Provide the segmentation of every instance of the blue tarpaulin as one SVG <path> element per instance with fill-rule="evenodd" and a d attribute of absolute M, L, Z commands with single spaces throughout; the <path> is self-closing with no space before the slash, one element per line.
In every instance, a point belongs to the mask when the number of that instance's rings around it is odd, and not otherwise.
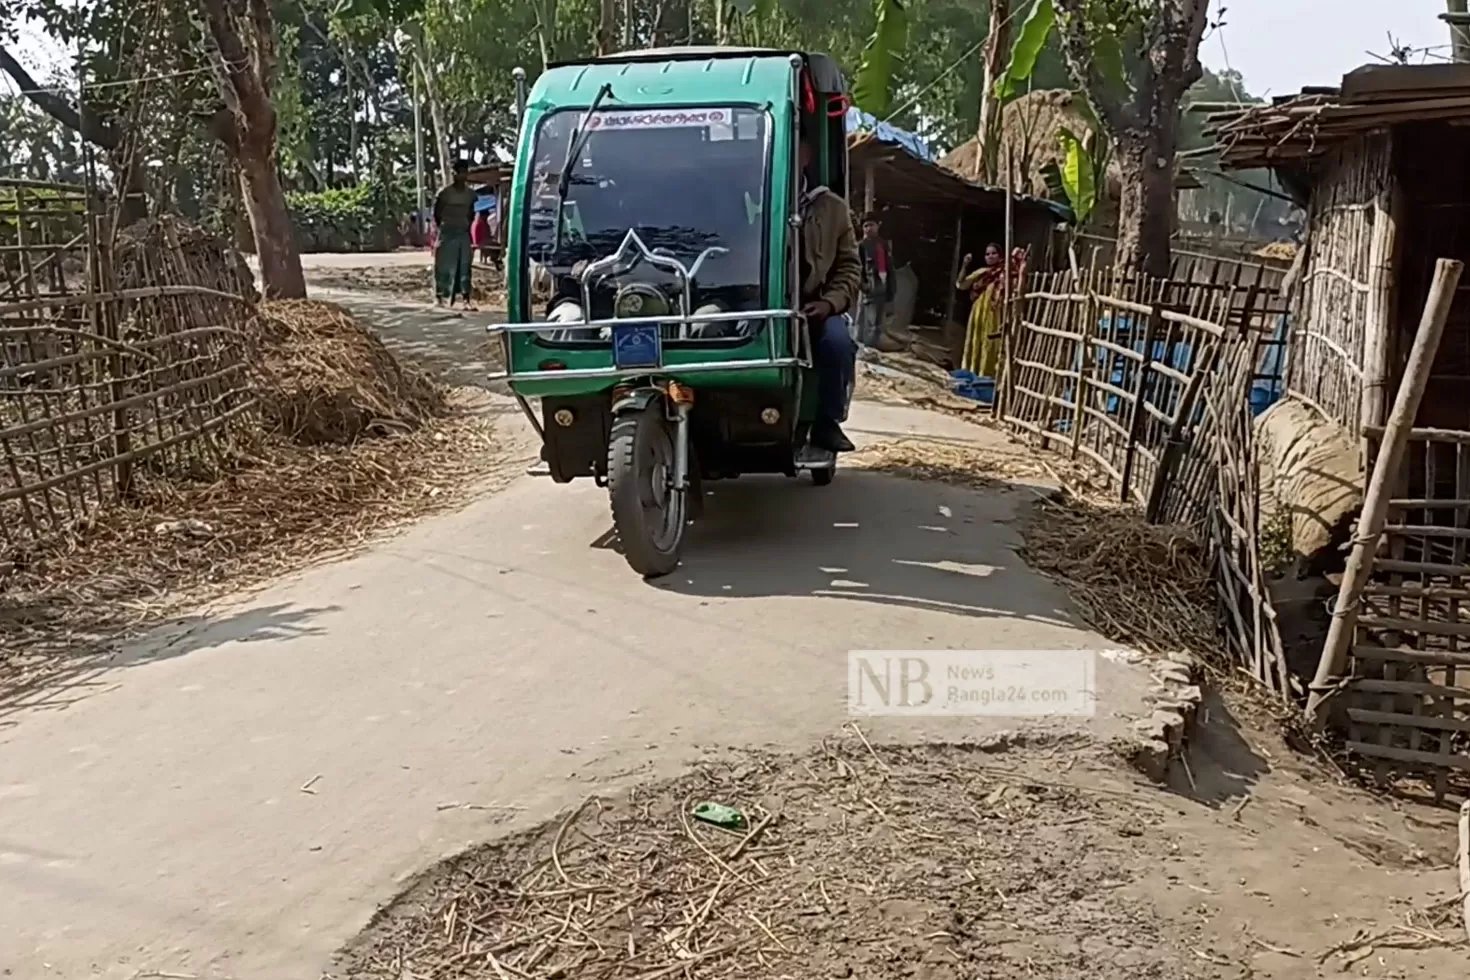
<path fill-rule="evenodd" d="M 495 195 L 491 194 L 478 197 L 473 208 L 477 212 L 492 212 L 496 209 L 497 203 Z"/>
<path fill-rule="evenodd" d="M 938 161 L 938 154 L 931 149 L 927 140 L 913 133 L 880 121 L 856 108 L 849 108 L 846 117 L 846 129 L 849 134 L 863 132 L 872 133 L 880 142 L 900 146 L 917 158 L 931 163 Z"/>

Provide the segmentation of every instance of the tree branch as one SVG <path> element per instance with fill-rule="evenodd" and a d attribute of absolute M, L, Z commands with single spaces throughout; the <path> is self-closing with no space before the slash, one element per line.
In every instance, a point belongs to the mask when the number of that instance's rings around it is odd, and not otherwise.
<path fill-rule="evenodd" d="M 95 114 L 81 111 L 53 92 L 42 88 L 29 73 L 10 53 L 4 46 L 0 44 L 0 69 L 10 76 L 20 89 L 22 94 L 38 108 L 66 127 L 81 134 L 87 141 L 105 150 L 115 151 L 121 143 L 121 136 L 115 128 L 97 119 Z"/>
<path fill-rule="evenodd" d="M 1137 127 L 1138 121 L 1136 113 L 1120 99 L 1116 93 L 1110 91 L 1094 57 L 1092 37 L 1086 20 L 1087 0 L 1054 0 L 1054 6 L 1058 15 L 1056 25 L 1064 57 L 1070 72 L 1105 127 L 1114 134 Z"/>
<path fill-rule="evenodd" d="M 249 51 L 240 33 L 241 22 L 248 13 L 252 32 L 261 29 L 261 9 L 258 0 L 251 0 L 248 10 L 241 0 L 196 0 L 205 20 L 205 48 L 223 100 L 235 117 L 242 144 L 245 130 L 273 135 L 275 119 L 269 97 L 267 83 L 257 74 L 262 66 L 261 58 L 274 59 L 274 26 L 267 15 L 265 25 L 270 29 L 271 39 L 262 41 L 258 39 Z"/>

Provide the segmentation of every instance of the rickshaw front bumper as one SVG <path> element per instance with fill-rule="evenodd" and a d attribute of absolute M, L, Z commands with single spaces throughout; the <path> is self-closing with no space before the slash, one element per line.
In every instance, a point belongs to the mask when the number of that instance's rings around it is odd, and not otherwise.
<path fill-rule="evenodd" d="M 495 324 L 487 328 L 487 334 L 502 337 L 506 345 L 507 370 L 488 376 L 490 381 L 531 381 L 573 379 L 594 380 L 620 380 L 660 374 L 691 374 L 779 368 L 812 367 L 811 346 L 805 319 L 798 311 L 775 310 L 718 312 L 677 317 L 665 316 L 611 319 L 551 324 L 545 322 Z M 656 344 L 656 357 L 643 359 L 635 364 L 618 364 L 617 330 L 652 327 L 657 331 L 670 327 L 686 328 L 704 324 L 737 322 L 766 323 L 767 356 L 734 360 L 682 361 L 665 364 L 661 339 Z M 608 367 L 521 371 L 514 370 L 509 343 L 511 335 L 521 333 L 546 334 L 600 330 L 605 328 L 614 333 L 610 340 L 615 363 Z M 780 319 L 795 324 L 793 353 L 778 353 L 772 324 Z"/>

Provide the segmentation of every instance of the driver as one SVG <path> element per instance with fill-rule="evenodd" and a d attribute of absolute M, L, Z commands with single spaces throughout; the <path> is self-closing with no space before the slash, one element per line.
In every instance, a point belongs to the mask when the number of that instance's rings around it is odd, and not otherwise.
<path fill-rule="evenodd" d="M 811 134 L 803 132 L 800 145 L 802 234 L 801 239 L 801 303 L 811 331 L 814 365 L 818 375 L 819 415 L 812 428 L 810 440 L 813 446 L 833 452 L 851 452 L 855 448 L 839 427 L 847 413 L 848 393 L 854 377 L 857 350 L 847 321 L 861 294 L 862 265 L 848 206 L 842 198 L 824 186 L 811 186 L 807 175 L 815 155 Z"/>

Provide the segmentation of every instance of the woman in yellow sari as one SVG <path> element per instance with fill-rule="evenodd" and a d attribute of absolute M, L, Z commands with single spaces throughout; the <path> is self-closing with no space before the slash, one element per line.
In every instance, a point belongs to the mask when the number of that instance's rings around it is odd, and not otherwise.
<path fill-rule="evenodd" d="M 1002 299 L 1002 277 L 1004 270 L 1001 247 L 993 242 L 986 246 L 982 268 L 969 272 L 973 255 L 965 254 L 956 288 L 968 291 L 972 300 L 961 367 L 980 377 L 997 378 L 1002 345 L 1000 314 Z"/>

